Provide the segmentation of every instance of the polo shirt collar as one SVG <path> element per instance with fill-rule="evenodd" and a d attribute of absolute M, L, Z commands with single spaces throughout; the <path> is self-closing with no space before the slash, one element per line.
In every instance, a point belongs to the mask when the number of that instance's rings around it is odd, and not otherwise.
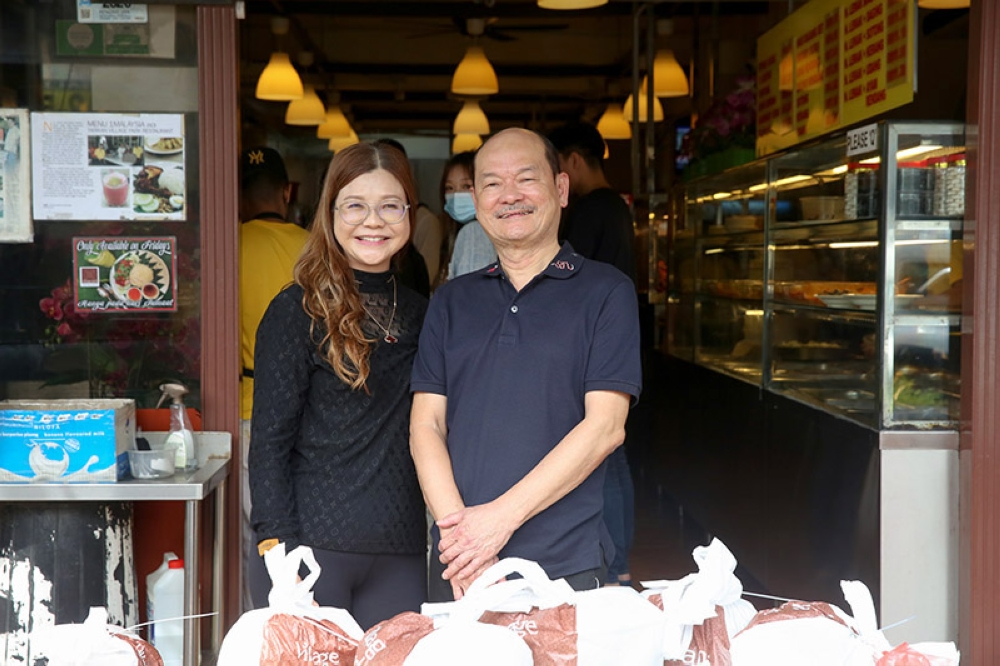
<path fill-rule="evenodd" d="M 579 269 L 584 257 L 576 253 L 568 242 L 563 242 L 557 255 L 541 273 L 541 275 L 558 279 L 566 279 L 573 276 Z M 483 276 L 500 278 L 506 276 L 499 260 L 482 269 Z"/>

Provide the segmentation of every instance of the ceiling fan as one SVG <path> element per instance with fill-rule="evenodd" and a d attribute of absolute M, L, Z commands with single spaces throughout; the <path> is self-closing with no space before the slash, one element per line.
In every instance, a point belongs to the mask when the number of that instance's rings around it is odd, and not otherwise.
<path fill-rule="evenodd" d="M 412 38 L 432 37 L 447 34 L 457 33 L 467 37 L 489 39 L 505 42 L 518 40 L 518 36 L 513 33 L 542 32 L 551 32 L 564 30 L 569 27 L 569 23 L 545 23 L 503 24 L 499 18 L 471 18 L 453 17 L 450 25 L 444 25 L 425 31 L 408 35 Z"/>

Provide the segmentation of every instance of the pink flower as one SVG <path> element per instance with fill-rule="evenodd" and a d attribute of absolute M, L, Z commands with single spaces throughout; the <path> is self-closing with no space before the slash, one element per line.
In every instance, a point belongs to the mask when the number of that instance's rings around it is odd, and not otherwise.
<path fill-rule="evenodd" d="M 67 322 L 63 322 L 57 327 L 56 332 L 57 334 L 64 339 L 69 339 L 75 337 L 75 332 L 70 326 Z"/>
<path fill-rule="evenodd" d="M 72 294 L 72 289 L 68 280 L 65 284 L 55 288 L 52 290 L 51 294 L 54 299 L 65 302 L 71 298 Z"/>
<path fill-rule="evenodd" d="M 64 313 L 60 302 L 51 297 L 42 299 L 39 304 L 41 311 L 49 318 L 56 321 L 62 321 Z"/>

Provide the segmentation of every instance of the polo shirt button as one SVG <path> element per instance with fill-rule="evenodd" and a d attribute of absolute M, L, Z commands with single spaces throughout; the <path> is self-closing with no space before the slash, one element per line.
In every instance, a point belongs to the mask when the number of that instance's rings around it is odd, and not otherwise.
<path fill-rule="evenodd" d="M 510 309 L 512 313 L 517 313 L 518 311 L 518 306 L 515 305 L 510 308 Z"/>

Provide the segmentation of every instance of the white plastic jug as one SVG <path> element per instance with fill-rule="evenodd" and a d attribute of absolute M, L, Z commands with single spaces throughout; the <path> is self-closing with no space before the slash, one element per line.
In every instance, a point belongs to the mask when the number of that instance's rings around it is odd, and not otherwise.
<path fill-rule="evenodd" d="M 150 622 L 150 641 L 161 655 L 165 666 L 183 666 L 184 621 L 180 619 L 184 614 L 184 562 L 171 552 L 164 553 L 164 561 L 155 571 L 147 576 L 147 615 Z"/>

